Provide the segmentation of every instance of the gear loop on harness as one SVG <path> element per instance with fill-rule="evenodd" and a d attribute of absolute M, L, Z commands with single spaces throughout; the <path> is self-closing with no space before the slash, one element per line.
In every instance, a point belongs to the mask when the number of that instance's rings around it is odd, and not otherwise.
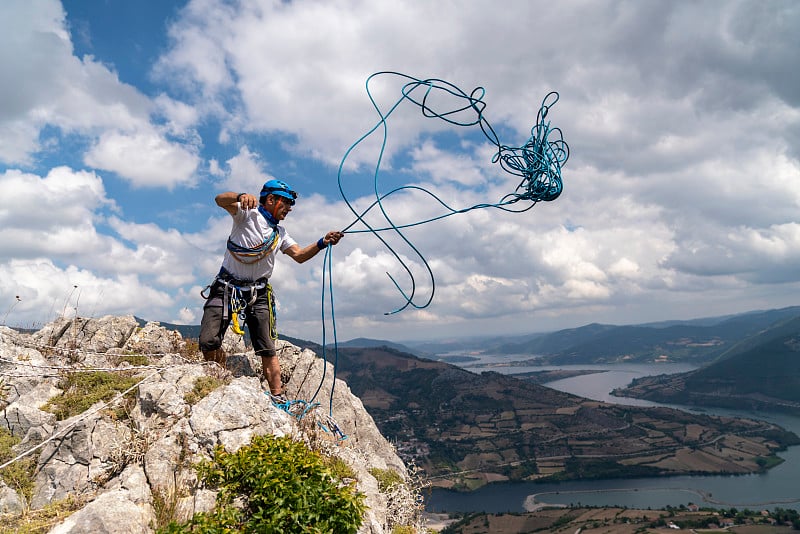
<path fill-rule="evenodd" d="M 210 296 L 210 291 L 212 287 L 213 283 L 208 285 L 200 291 L 200 295 L 204 300 L 208 300 Z"/>

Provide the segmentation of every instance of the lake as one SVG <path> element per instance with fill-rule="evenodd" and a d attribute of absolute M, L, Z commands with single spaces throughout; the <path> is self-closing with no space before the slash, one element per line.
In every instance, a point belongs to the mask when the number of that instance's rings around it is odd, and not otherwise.
<path fill-rule="evenodd" d="M 461 493 L 434 488 L 426 498 L 426 510 L 433 512 L 525 512 L 524 502 L 533 494 L 537 503 L 569 505 L 622 506 L 633 508 L 660 508 L 692 503 L 707 507 L 764 509 L 785 508 L 800 509 L 800 447 L 796 446 L 778 454 L 785 462 L 761 474 L 730 476 L 694 476 L 576 481 L 557 483 L 512 482 L 490 484 L 470 493 Z M 683 372 L 697 368 L 693 365 L 668 363 L 524 367 L 494 366 L 490 369 L 468 367 L 477 363 L 501 364 L 505 361 L 523 358 L 489 355 L 476 362 L 463 362 L 462 366 L 474 372 L 489 370 L 507 374 L 555 369 L 590 369 L 604 371 L 550 382 L 548 387 L 592 399 L 619 404 L 642 406 L 665 406 L 651 401 L 613 397 L 610 393 L 613 389 L 627 385 L 636 377 Z M 783 414 L 745 412 L 708 408 L 703 413 L 737 416 L 768 420 L 800 435 L 800 418 Z M 672 405 L 687 411 L 695 411 L 686 407 Z"/>

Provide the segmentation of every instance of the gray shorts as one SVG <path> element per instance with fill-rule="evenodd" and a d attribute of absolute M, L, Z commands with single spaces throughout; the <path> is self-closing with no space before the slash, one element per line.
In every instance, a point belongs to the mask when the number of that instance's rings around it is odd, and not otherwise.
<path fill-rule="evenodd" d="M 263 289 L 256 290 L 257 296 L 255 302 L 244 309 L 245 321 L 256 356 L 268 357 L 276 355 L 275 342 L 277 335 L 275 327 L 275 304 L 271 286 L 267 284 Z M 225 297 L 225 285 L 216 281 L 212 285 L 205 304 L 201 325 L 199 344 L 201 351 L 205 352 L 215 350 L 221 347 L 223 339 L 232 319 L 228 301 L 224 303 Z M 248 301 L 251 297 L 250 291 L 245 291 L 242 296 Z M 223 313 L 227 307 L 228 313 Z"/>

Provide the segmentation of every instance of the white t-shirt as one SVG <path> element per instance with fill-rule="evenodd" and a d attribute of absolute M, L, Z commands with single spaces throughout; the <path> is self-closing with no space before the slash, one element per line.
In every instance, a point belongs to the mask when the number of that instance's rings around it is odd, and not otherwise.
<path fill-rule="evenodd" d="M 297 243 L 286 231 L 281 225 L 277 226 L 279 238 L 278 246 L 269 254 L 257 262 L 250 264 L 245 264 L 236 260 L 226 248 L 222 266 L 237 279 L 249 281 L 254 281 L 260 278 L 270 278 L 273 271 L 277 250 L 284 251 Z M 264 238 L 272 235 L 273 229 L 261 213 L 256 209 L 242 210 L 237 202 L 237 213 L 232 216 L 233 224 L 230 236 L 231 241 L 244 247 L 251 248 L 259 246 L 264 242 Z"/>

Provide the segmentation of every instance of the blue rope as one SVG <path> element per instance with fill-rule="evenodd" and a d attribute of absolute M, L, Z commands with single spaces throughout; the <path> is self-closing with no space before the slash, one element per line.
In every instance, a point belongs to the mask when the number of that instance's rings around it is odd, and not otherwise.
<path fill-rule="evenodd" d="M 285 400 L 270 394 L 269 392 L 264 392 L 275 407 L 294 417 L 298 422 L 311 413 L 316 408 L 321 405 L 317 402 L 307 401 L 299 399 L 295 400 Z M 330 412 L 328 416 L 321 419 L 316 419 L 317 426 L 327 433 L 332 434 L 339 443 L 349 437 L 343 432 Z"/>
<path fill-rule="evenodd" d="M 407 293 L 390 273 L 386 273 L 405 300 L 405 304 L 385 315 L 397 313 L 411 306 L 420 310 L 430 305 L 435 293 L 435 279 L 432 269 L 423 255 L 401 230 L 481 208 L 494 208 L 509 212 L 521 213 L 529 210 L 540 201 L 554 201 L 563 191 L 561 168 L 568 160 L 569 148 L 559 128 L 552 128 L 546 118 L 550 109 L 560 99 L 557 92 L 549 92 L 542 101 L 529 139 L 520 147 L 510 147 L 501 143 L 495 131 L 484 116 L 484 88 L 478 87 L 468 94 L 453 84 L 439 79 L 419 79 L 391 71 L 382 71 L 370 75 L 366 82 L 366 92 L 379 117 L 379 121 L 348 148 L 340 163 L 337 174 L 338 188 L 343 199 L 356 219 L 341 231 L 348 233 L 372 233 L 396 259 L 409 276 L 411 287 Z M 379 192 L 379 175 L 388 137 L 387 119 L 403 102 L 409 102 L 419 107 L 424 117 L 440 119 L 452 125 L 464 127 L 479 126 L 484 135 L 497 149 L 491 163 L 499 163 L 503 170 L 521 179 L 515 190 L 505 195 L 497 203 L 484 203 L 460 209 L 450 207 L 434 193 L 423 187 L 412 185 L 401 186 L 384 193 Z M 382 140 L 373 176 L 375 200 L 363 211 L 358 212 L 345 195 L 342 182 L 343 169 L 347 159 L 356 147 L 378 130 L 382 130 Z M 402 191 L 418 191 L 429 196 L 445 209 L 442 215 L 406 224 L 395 224 L 383 205 L 383 199 Z M 329 294 L 331 323 L 333 327 L 334 373 L 329 404 L 329 416 L 335 433 L 343 435 L 332 417 L 333 398 L 338 362 L 338 345 L 334 307 L 331 244 L 326 249 L 323 265 L 322 298 L 322 330 L 323 372 L 321 381 L 310 402 L 314 402 L 323 384 L 327 370 L 325 299 L 327 290 Z M 379 233 L 391 230 L 406 243 L 419 258 L 426 269 L 431 282 L 431 293 L 423 304 L 415 303 L 416 281 L 410 267 Z M 378 76 L 396 76 L 406 81 L 402 88 L 400 98 L 384 113 L 373 97 L 369 84 Z M 432 96 L 440 93 L 454 97 L 463 104 L 452 109 L 436 110 L 432 103 Z M 363 218 L 376 206 L 387 223 L 385 227 L 373 227 Z M 525 200 L 530 205 L 517 209 L 512 205 Z M 472 120 L 459 120 L 459 116 L 473 114 Z M 364 225 L 365 229 L 351 229 L 358 221 Z"/>
<path fill-rule="evenodd" d="M 322 378 L 318 387 L 311 399 L 311 403 L 315 400 L 321 389 L 327 371 L 326 334 L 325 302 L 326 290 L 326 280 L 327 278 L 331 312 L 331 320 L 333 328 L 334 350 L 334 375 L 331 389 L 329 407 L 329 415 L 332 415 L 333 396 L 335 387 L 336 369 L 338 362 L 338 341 L 336 331 L 332 277 L 332 247 L 329 243 L 325 250 L 325 254 L 323 262 L 322 300 L 322 349 L 323 367 Z"/>
<path fill-rule="evenodd" d="M 323 262 L 322 301 L 321 311 L 322 319 L 322 348 L 323 370 L 319 385 L 308 404 L 313 404 L 323 385 L 327 370 L 327 336 L 325 312 L 326 282 L 329 296 L 331 320 L 333 330 L 334 360 L 333 364 L 334 368 L 329 399 L 329 407 L 327 425 L 318 423 L 323 430 L 332 434 L 340 441 L 348 437 L 340 428 L 333 417 L 333 400 L 335 391 L 339 352 L 335 317 L 332 275 L 332 245 L 328 244 L 326 248 Z"/>
<path fill-rule="evenodd" d="M 400 230 L 481 208 L 495 208 L 510 212 L 520 213 L 529 210 L 538 202 L 556 200 L 563 190 L 561 171 L 569 156 L 569 149 L 559 128 L 551 128 L 550 122 L 545 120 L 550 109 L 559 99 L 558 93 L 552 92 L 545 96 L 539 109 L 536 123 L 531 130 L 531 136 L 523 146 L 516 148 L 501 144 L 495 131 L 484 116 L 484 88 L 478 87 L 468 94 L 453 84 L 439 79 L 418 79 L 397 72 L 383 71 L 371 75 L 366 82 L 366 92 L 380 119 L 374 126 L 349 147 L 340 163 L 337 175 L 338 187 L 343 199 L 356 219 L 342 231 L 348 233 L 371 233 L 377 237 L 395 258 L 408 275 L 411 287 L 408 295 L 391 274 L 387 275 L 404 298 L 405 304 L 385 315 L 397 313 L 410 306 L 419 309 L 429 306 L 435 294 L 435 277 L 426 259 L 418 249 Z M 495 203 L 484 203 L 460 209 L 451 208 L 435 194 L 423 187 L 406 185 L 381 194 L 378 179 L 388 135 L 387 119 L 403 102 L 409 102 L 419 107 L 426 118 L 437 118 L 456 126 L 479 126 L 486 138 L 498 148 L 492 160 L 508 173 L 520 177 L 521 181 L 513 192 L 507 194 Z M 383 134 L 380 150 L 374 172 L 374 187 L 375 201 L 365 210 L 358 212 L 344 194 L 342 175 L 345 162 L 355 148 L 380 128 Z M 383 200 L 394 193 L 415 189 L 428 195 L 445 208 L 445 213 L 439 216 L 406 224 L 395 224 L 383 205 Z M 414 302 L 417 284 L 411 269 L 379 232 L 394 231 L 413 251 L 425 267 L 431 282 L 431 291 L 427 300 L 421 304 Z M 375 77 L 397 76 L 406 81 L 401 90 L 401 97 L 384 113 L 373 97 L 369 86 Z M 431 105 L 432 95 L 438 93 L 454 97 L 464 104 L 451 109 L 435 110 Z M 388 225 L 380 228 L 373 227 L 363 217 L 377 206 Z M 531 204 L 521 209 L 512 209 L 510 205 L 526 200 Z M 455 116 L 474 113 L 472 120 L 458 120 Z M 359 221 L 367 228 L 359 230 L 350 229 Z"/>

